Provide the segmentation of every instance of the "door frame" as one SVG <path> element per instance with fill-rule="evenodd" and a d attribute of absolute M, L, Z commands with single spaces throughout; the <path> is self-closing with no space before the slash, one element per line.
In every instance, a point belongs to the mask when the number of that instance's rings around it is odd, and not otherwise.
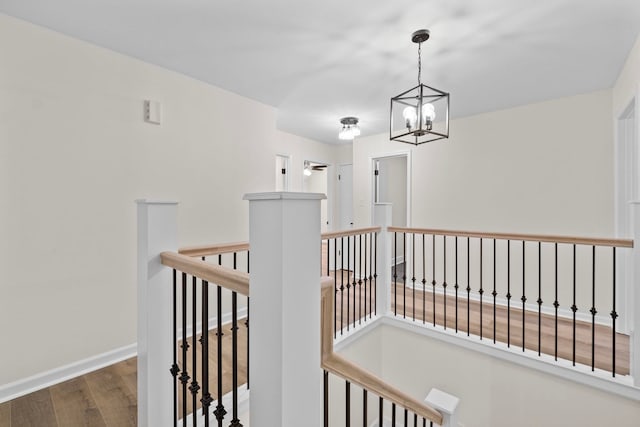
<path fill-rule="evenodd" d="M 631 203 L 640 200 L 640 84 L 636 92 L 622 110 L 614 114 L 614 132 L 615 136 L 614 159 L 615 181 L 614 200 L 614 213 L 615 235 L 620 238 L 633 238 L 634 231 L 633 216 Z M 617 257 L 615 267 L 618 274 L 618 283 L 622 284 L 616 291 L 616 306 L 622 308 L 618 322 L 618 330 L 628 334 L 634 323 L 635 316 L 640 316 L 640 313 L 633 313 L 633 307 L 634 293 L 639 291 L 634 289 L 632 268 L 633 258 L 632 250 L 627 252 L 626 256 Z"/>
<path fill-rule="evenodd" d="M 354 167 L 353 162 L 347 162 L 343 163 L 336 164 L 335 172 L 334 177 L 335 175 L 336 192 L 337 196 L 336 198 L 338 206 L 336 213 L 336 218 L 334 218 L 334 223 L 337 227 L 332 230 L 338 230 L 343 229 L 342 225 L 342 209 L 343 209 L 341 201 L 342 199 L 342 194 L 338 176 L 339 176 L 341 168 L 344 166 L 351 166 L 352 170 L 351 175 L 351 185 L 352 189 L 351 212 L 352 210 L 351 219 L 351 228 L 353 228 L 354 218 L 353 194 L 354 174 Z"/>
<path fill-rule="evenodd" d="M 291 185 L 291 169 L 293 161 L 292 156 L 288 154 L 280 153 L 276 153 L 276 163 L 280 157 L 282 159 L 286 162 L 286 170 L 284 183 L 284 187 L 283 191 L 290 191 Z M 278 171 L 276 168 L 276 178 L 278 173 Z M 277 183 L 277 177 L 276 179 L 276 185 Z M 276 165 L 277 167 L 277 162 Z"/>
<path fill-rule="evenodd" d="M 404 150 L 395 152 L 383 153 L 369 157 L 369 169 L 368 173 L 370 177 L 371 192 L 370 205 L 370 218 L 372 223 L 374 216 L 374 209 L 376 201 L 376 193 L 377 189 L 376 184 L 376 178 L 374 174 L 375 168 L 375 162 L 387 158 L 406 157 L 406 169 L 407 173 L 406 180 L 407 197 L 406 216 L 406 227 L 411 227 L 412 221 L 412 214 L 411 210 L 412 202 L 412 187 L 411 183 L 412 169 L 412 152 L 409 150 Z"/>
<path fill-rule="evenodd" d="M 328 230 L 330 230 L 335 220 L 333 211 L 334 207 L 334 202 L 333 197 L 334 191 L 333 184 L 334 180 L 332 178 L 334 175 L 334 167 L 330 162 L 315 160 L 306 158 L 302 160 L 302 166 L 301 170 L 303 171 L 305 162 L 309 162 L 326 165 L 326 177 L 327 181 L 326 185 L 327 191 L 326 197 L 327 209 L 327 218 L 328 224 L 326 224 Z M 300 189 L 304 192 L 304 173 L 301 173 Z"/>
<path fill-rule="evenodd" d="M 374 173 L 377 161 L 384 159 L 403 157 L 406 159 L 406 215 L 406 227 L 411 227 L 411 213 L 412 199 L 411 178 L 412 174 L 411 165 L 411 151 L 409 150 L 395 152 L 372 156 L 369 159 L 369 174 L 371 181 L 371 222 L 373 222 L 377 191 L 376 175 Z M 392 266 L 400 262 L 405 263 L 405 271 L 411 271 L 412 265 L 412 259 L 407 259 L 403 253 L 401 259 L 395 257 L 392 261 Z"/>

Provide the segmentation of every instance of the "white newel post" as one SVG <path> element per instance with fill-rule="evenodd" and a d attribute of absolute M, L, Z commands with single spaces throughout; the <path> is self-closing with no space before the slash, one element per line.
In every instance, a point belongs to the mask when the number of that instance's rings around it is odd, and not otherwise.
<path fill-rule="evenodd" d="M 631 352 L 630 362 L 631 374 L 633 377 L 635 386 L 640 388 L 640 202 L 632 202 L 633 228 L 633 236 L 634 244 L 631 267 L 632 282 L 632 288 L 630 289 L 632 301 L 631 308 L 632 313 L 631 336 L 630 348 Z"/>
<path fill-rule="evenodd" d="M 454 396 L 433 387 L 425 399 L 425 403 L 437 410 L 443 415 L 443 421 L 440 427 L 458 427 L 457 411 L 457 407 L 460 401 L 458 397 Z"/>
<path fill-rule="evenodd" d="M 249 356 L 251 385 L 250 411 L 252 427 L 296 427 L 302 425 L 309 427 L 320 427 L 322 423 L 323 383 L 320 354 L 320 272 L 321 238 L 320 200 L 325 199 L 324 194 L 306 193 L 277 192 L 244 195 L 250 203 L 251 286 L 250 297 L 251 323 L 250 333 L 251 351 Z"/>
<path fill-rule="evenodd" d="M 164 251 L 175 251 L 177 247 L 177 202 L 154 202 L 143 200 L 137 200 L 137 231 L 138 235 L 137 262 L 137 305 L 138 309 L 137 326 L 137 341 L 138 425 L 142 427 L 168 427 L 173 425 L 172 418 L 173 399 L 172 382 L 169 371 L 172 363 L 172 351 L 171 292 L 172 280 L 171 269 L 161 266 L 160 253 Z"/>
<path fill-rule="evenodd" d="M 391 283 L 392 285 L 391 270 L 391 255 L 392 234 L 387 231 L 387 227 L 392 226 L 392 204 L 388 203 L 374 203 L 374 211 L 373 226 L 381 226 L 381 231 L 378 236 L 376 255 L 377 268 L 376 289 L 376 311 L 378 315 L 383 315 L 390 311 Z"/>

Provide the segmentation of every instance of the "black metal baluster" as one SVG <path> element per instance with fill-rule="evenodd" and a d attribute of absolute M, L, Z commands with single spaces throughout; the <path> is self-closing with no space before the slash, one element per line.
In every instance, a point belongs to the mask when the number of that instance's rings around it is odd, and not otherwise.
<path fill-rule="evenodd" d="M 512 296 L 510 292 L 510 240 L 507 240 L 507 294 L 506 294 L 508 310 L 507 311 L 507 346 L 510 347 L 510 300 Z"/>
<path fill-rule="evenodd" d="M 458 333 L 458 291 L 459 287 L 458 280 L 458 236 L 455 236 L 455 283 L 454 287 L 455 291 L 455 332 Z"/>
<path fill-rule="evenodd" d="M 558 246 L 557 241 L 554 245 L 554 281 L 555 291 L 554 307 L 555 311 L 554 320 L 555 325 L 554 342 L 554 357 L 557 362 L 558 354 L 558 309 L 559 305 L 558 296 Z"/>
<path fill-rule="evenodd" d="M 595 306 L 596 277 L 596 260 L 595 255 L 596 249 L 595 244 L 592 248 L 592 306 L 590 310 L 592 317 L 592 329 L 591 333 L 592 343 L 591 356 L 592 354 L 591 370 L 594 371 L 595 369 L 595 317 L 597 313 Z"/>
<path fill-rule="evenodd" d="M 329 392 L 328 373 L 325 369 L 323 372 L 323 392 L 324 396 L 323 407 L 324 427 L 329 427 Z"/>
<path fill-rule="evenodd" d="M 493 289 L 492 293 L 493 299 L 493 343 L 496 344 L 496 298 L 497 294 L 496 287 L 497 278 L 496 269 L 496 239 L 493 239 Z"/>
<path fill-rule="evenodd" d="M 373 286 L 373 279 L 374 275 L 372 274 L 375 267 L 376 259 L 373 253 L 374 245 L 373 241 L 376 237 L 375 233 L 369 234 L 369 319 L 371 319 L 371 313 L 373 313 L 374 309 L 371 305 L 372 305 L 372 296 L 374 291 Z M 365 300 L 366 303 L 366 297 Z"/>
<path fill-rule="evenodd" d="M 616 319 L 618 318 L 618 314 L 616 311 L 616 249 L 614 245 L 613 250 L 613 298 L 612 300 L 613 308 L 611 311 L 611 344 L 611 373 L 615 379 L 616 373 Z"/>
<path fill-rule="evenodd" d="M 373 267 L 374 265 L 373 274 L 373 281 L 370 276 L 370 286 L 373 286 L 373 293 L 370 289 L 370 299 L 372 292 L 374 296 L 373 299 L 374 304 L 373 307 L 374 314 L 377 314 L 377 302 L 376 304 L 377 298 L 377 240 L 378 234 L 377 231 L 374 235 L 375 241 L 373 245 L 373 251 L 371 251 L 373 254 Z M 388 305 L 385 309 L 385 313 L 389 309 Z M 371 319 L 371 313 L 370 316 Z"/>
<path fill-rule="evenodd" d="M 338 313 L 337 306 L 337 300 L 338 300 L 337 296 L 338 292 L 337 275 L 337 238 L 334 238 L 334 286 L 335 290 L 334 305 L 334 338 L 338 337 L 337 336 L 337 317 Z"/>
<path fill-rule="evenodd" d="M 407 427 L 408 427 L 408 411 L 405 407 L 404 412 L 404 426 Z"/>
<path fill-rule="evenodd" d="M 479 249 L 480 275 L 479 279 L 480 285 L 479 289 L 480 301 L 480 340 L 484 339 L 483 338 L 483 292 L 484 294 L 483 285 L 483 238 L 480 238 L 479 245 L 480 245 Z"/>
<path fill-rule="evenodd" d="M 383 416 L 383 398 L 381 397 L 379 397 L 378 414 L 378 425 L 381 426 L 382 426 Z"/>
<path fill-rule="evenodd" d="M 183 399 L 182 404 L 182 409 L 183 425 L 186 425 L 187 419 L 187 385 L 190 378 L 187 371 L 187 352 L 189 345 L 187 339 L 187 274 L 183 272 L 182 276 L 182 341 L 181 345 L 182 351 L 182 373 L 180 377 L 180 380 L 182 384 L 182 395 Z"/>
<path fill-rule="evenodd" d="M 192 345 L 192 381 L 189 390 L 191 392 L 192 402 L 192 414 L 193 426 L 197 427 L 197 394 L 200 388 L 200 387 L 197 381 L 197 342 L 196 344 L 197 336 L 197 329 L 196 325 L 197 321 L 197 299 L 196 295 L 197 289 L 197 278 L 192 275 Z"/>
<path fill-rule="evenodd" d="M 403 232 L 403 274 L 402 278 L 403 282 L 403 318 L 407 319 L 406 318 L 406 281 L 407 277 L 406 272 L 407 266 L 406 247 L 407 249 L 406 240 L 406 232 Z"/>
<path fill-rule="evenodd" d="M 392 427 L 395 427 L 396 425 L 396 406 L 394 402 L 392 405 Z M 381 421 L 380 421 L 381 423 L 383 422 Z"/>
<path fill-rule="evenodd" d="M 350 427 L 350 415 L 351 411 L 350 402 L 350 385 L 351 385 L 349 381 L 346 381 L 345 385 L 346 391 L 345 389 L 346 394 L 345 398 L 346 402 L 346 411 L 345 409 L 346 416 L 346 420 L 345 418 L 346 423 L 346 427 Z"/>
<path fill-rule="evenodd" d="M 327 265 L 326 263 L 327 271 L 327 276 L 330 276 L 330 239 L 328 239 L 326 240 L 327 244 Z"/>
<path fill-rule="evenodd" d="M 356 299 L 357 295 L 356 291 L 357 291 L 356 268 L 357 263 L 356 260 L 356 237 L 354 234 L 353 239 L 353 264 L 354 268 L 353 273 L 353 280 L 352 284 L 353 294 L 353 325 L 355 328 L 356 318 Z"/>
<path fill-rule="evenodd" d="M 541 356 L 541 307 L 543 302 L 541 298 L 541 281 L 542 283 L 541 276 L 541 242 L 538 242 L 538 275 L 539 279 L 538 284 L 538 301 L 537 299 L 538 307 L 538 355 Z"/>
<path fill-rule="evenodd" d="M 173 411 L 174 427 L 177 427 L 178 415 L 178 380 L 177 376 L 180 371 L 177 361 L 177 349 L 176 342 L 178 338 L 177 333 L 177 274 L 176 269 L 173 269 L 172 298 L 172 308 L 173 338 L 172 343 L 173 359 L 173 363 L 171 367 L 170 372 L 173 377 L 174 384 L 173 389 Z"/>
<path fill-rule="evenodd" d="M 417 421 L 418 419 L 417 414 L 414 413 L 414 427 L 417 427 Z"/>
<path fill-rule="evenodd" d="M 359 236 L 358 253 L 359 251 L 358 262 L 358 290 L 359 288 L 358 297 L 358 310 L 359 308 L 358 323 L 361 324 L 362 322 L 362 282 L 363 284 L 362 277 L 362 233 Z M 365 249 L 365 258 L 366 256 L 366 247 Z M 365 244 L 366 242 L 366 235 L 365 237 Z M 366 262 L 365 267 L 366 269 Z M 355 312 L 355 307 L 354 310 Z"/>
<path fill-rule="evenodd" d="M 467 237 L 467 285 L 466 289 L 467 293 L 467 336 L 470 336 L 470 293 L 471 289 L 470 282 L 470 239 L 471 238 Z"/>
<path fill-rule="evenodd" d="M 525 308 L 526 298 L 525 285 L 526 281 L 525 276 L 525 242 L 523 239 L 522 246 L 522 295 L 521 299 L 522 303 L 522 347 L 523 353 L 525 350 L 525 316 L 526 312 Z"/>
<path fill-rule="evenodd" d="M 446 274 L 447 269 L 446 266 L 446 238 L 447 236 L 443 234 L 443 285 L 442 283 L 443 291 L 443 301 L 444 323 L 444 328 L 446 331 L 447 325 L 447 314 L 446 307 L 447 309 L 446 298 L 446 287 L 447 289 Z"/>
<path fill-rule="evenodd" d="M 426 322 L 426 261 L 425 238 L 425 234 L 422 234 L 422 270 L 423 274 L 422 283 L 423 287 L 422 316 L 423 324 L 427 323 Z"/>
<path fill-rule="evenodd" d="M 341 283 L 340 288 L 341 296 L 340 300 L 341 304 L 340 317 L 341 321 L 341 325 L 340 330 L 342 336 L 343 330 L 344 322 L 343 318 L 344 314 L 344 288 L 345 290 L 344 283 L 344 237 L 341 237 L 341 277 L 340 281 Z"/>
<path fill-rule="evenodd" d="M 238 329 L 237 320 L 237 293 L 232 291 L 232 419 L 230 427 L 241 427 L 242 425 L 238 417 L 238 341 L 237 333 Z M 235 252 L 234 254 L 234 268 L 235 266 Z"/>
<path fill-rule="evenodd" d="M 573 347 L 572 352 L 572 363 L 575 367 L 576 353 L 576 314 L 577 310 L 576 301 L 576 246 L 577 245 L 573 244 L 573 303 L 571 309 L 573 313 L 573 323 L 572 321 L 573 326 L 572 347 Z"/>
<path fill-rule="evenodd" d="M 394 262 L 393 269 L 393 279 L 394 299 L 394 316 L 397 316 L 397 263 L 396 258 L 397 260 L 397 232 L 394 232 L 394 245 L 393 264 Z"/>
<path fill-rule="evenodd" d="M 347 292 L 347 331 L 349 331 L 350 325 L 350 287 L 351 289 L 350 278 L 351 271 L 350 269 L 351 265 L 350 264 L 350 236 L 347 236 L 347 286 L 346 284 Z M 344 275 L 344 269 L 343 272 Z"/>
<path fill-rule="evenodd" d="M 217 345 L 217 405 L 214 414 L 218 422 L 218 427 L 222 427 L 222 423 L 227 411 L 226 411 L 222 402 L 223 390 L 223 376 L 222 365 L 223 361 L 222 356 L 222 338 L 224 334 L 222 328 L 222 287 L 217 285 L 217 329 L 216 331 Z M 221 255 L 219 258 L 219 264 L 221 264 Z"/>
<path fill-rule="evenodd" d="M 209 391 L 209 360 L 208 321 L 209 317 L 208 312 L 209 305 L 208 288 L 209 286 L 207 281 L 202 280 L 202 295 L 201 314 L 202 332 L 201 336 L 202 354 L 201 360 L 202 366 L 202 396 L 201 401 L 205 427 L 209 427 L 209 408 L 213 400 Z"/>
<path fill-rule="evenodd" d="M 416 261 L 415 252 L 415 243 L 416 235 L 417 234 L 413 233 L 412 246 L 412 283 L 413 287 L 412 300 L 412 317 L 414 322 L 416 318 L 415 307 L 415 285 L 416 281 L 415 272 Z"/>
<path fill-rule="evenodd" d="M 435 277 L 436 273 L 435 264 L 436 257 L 436 253 L 435 244 L 436 237 L 435 233 L 432 237 L 432 299 L 433 321 L 433 326 L 436 327 L 436 292 L 435 287 L 437 283 Z"/>
<path fill-rule="evenodd" d="M 367 404 L 367 390 L 363 388 L 363 412 L 362 416 L 363 420 L 363 427 L 368 427 L 368 423 Z"/>
<path fill-rule="evenodd" d="M 367 322 L 367 233 L 364 236 L 364 292 L 363 294 L 362 285 L 363 281 L 362 279 L 363 271 L 360 272 L 360 292 L 358 295 L 358 307 L 360 310 L 360 315 L 358 318 L 358 324 L 362 324 L 362 300 L 364 297 L 364 321 Z M 360 235 L 360 251 L 362 251 L 362 235 Z M 362 256 L 359 261 L 362 263 Z"/>

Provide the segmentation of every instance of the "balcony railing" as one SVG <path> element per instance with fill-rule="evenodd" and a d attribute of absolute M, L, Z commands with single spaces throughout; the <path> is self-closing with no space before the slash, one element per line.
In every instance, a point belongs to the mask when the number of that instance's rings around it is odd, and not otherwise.
<path fill-rule="evenodd" d="M 514 347 L 571 361 L 572 365 L 581 364 L 610 372 L 612 376 L 629 374 L 629 337 L 617 329 L 617 319 L 622 314 L 616 300 L 617 286 L 616 259 L 621 251 L 629 251 L 633 246 L 633 240 L 490 233 L 390 227 L 388 232 L 393 233 L 393 258 L 397 259 L 397 253 L 404 253 L 403 263 L 393 265 L 393 315 L 436 327 L 476 336 L 481 340 L 504 343 L 510 348 Z"/>
<path fill-rule="evenodd" d="M 168 293 L 171 303 L 162 310 L 172 313 L 170 348 L 172 359 L 164 369 L 173 375 L 172 397 L 174 425 L 218 424 L 242 425 L 238 395 L 249 388 L 249 373 L 258 374 L 258 388 L 282 380 L 282 387 L 300 387 L 300 381 L 314 381 L 286 373 L 293 360 L 306 365 L 317 359 L 324 399 L 324 426 L 337 408 L 347 422 L 383 423 L 386 418 L 416 425 L 431 423 L 450 425 L 452 412 L 438 411 L 395 388 L 333 352 L 333 341 L 387 319 L 487 346 L 531 359 L 540 357 L 547 363 L 557 362 L 559 369 L 568 369 L 567 360 L 579 375 L 587 375 L 585 366 L 600 378 L 607 371 L 611 382 L 601 388 L 621 391 L 610 384 L 627 387 L 637 378 L 628 330 L 619 330 L 618 316 L 628 315 L 618 303 L 620 259 L 639 257 L 632 240 L 510 234 L 390 227 L 390 207 L 376 207 L 376 227 L 320 234 L 310 207 L 305 215 L 295 196 L 276 193 L 286 208 L 279 210 L 266 203 L 253 215 L 251 253 L 248 242 L 183 248 L 177 253 L 169 251 L 171 244 L 160 245 L 161 264 L 170 268 Z M 318 283 L 324 275 L 320 313 L 313 306 L 316 296 L 308 291 L 308 284 Z M 272 408 L 283 407 L 282 399 L 265 407 L 260 399 L 259 409 L 271 418 L 286 417 Z M 343 382 L 344 404 L 330 397 L 336 383 Z M 286 215 L 287 208 L 297 223 L 283 221 L 267 223 L 272 215 Z M 275 362 L 273 371 L 264 376 L 265 364 L 256 354 Z M 258 311 L 255 328 L 249 328 L 249 306 Z M 249 271 L 258 300 L 249 299 Z M 259 337 L 258 349 L 250 353 L 250 336 Z M 232 336 L 225 355 L 223 330 Z M 320 358 L 308 351 L 321 342 Z M 148 277 L 146 297 L 157 281 Z M 313 408 L 313 394 L 296 398 L 310 400 L 308 408 Z M 225 360 L 229 362 L 230 380 L 225 380 Z M 254 202 L 270 200 L 261 194 Z M 304 403 L 291 411 L 302 413 Z M 157 269 L 146 266 L 149 275 Z M 148 301 L 142 312 L 154 305 Z M 167 324 L 161 315 L 157 323 Z M 143 320 L 150 327 L 157 322 Z M 145 365 L 145 351 L 140 358 Z"/>

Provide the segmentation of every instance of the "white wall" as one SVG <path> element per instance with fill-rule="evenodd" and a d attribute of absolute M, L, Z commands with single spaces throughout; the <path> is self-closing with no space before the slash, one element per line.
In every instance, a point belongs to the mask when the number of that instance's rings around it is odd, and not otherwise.
<path fill-rule="evenodd" d="M 276 153 L 292 155 L 292 191 L 301 191 L 302 159 L 311 158 L 332 164 L 345 157 L 345 148 L 335 148 L 276 130 L 276 109 L 177 74 L 0 14 L 0 163 L 0 337 L 2 341 L 0 385 L 136 342 L 136 299 L 135 282 L 136 224 L 134 198 L 174 199 L 179 201 L 179 241 L 181 245 L 243 240 L 248 238 L 248 205 L 241 198 L 246 192 L 270 191 L 275 188 L 273 172 Z M 143 123 L 143 99 L 157 100 L 163 103 L 163 122 L 161 126 Z M 248 126 L 239 118 L 252 117 Z"/>
<path fill-rule="evenodd" d="M 370 223 L 370 158 L 396 153 L 403 150 L 412 150 L 412 226 L 435 228 L 596 236 L 613 236 L 613 134 L 611 118 L 611 90 L 597 92 L 468 117 L 451 121 L 451 138 L 415 147 L 390 141 L 387 133 L 354 140 L 354 186 L 356 227 Z"/>
<path fill-rule="evenodd" d="M 361 338 L 342 352 L 349 359 L 362 364 L 384 379 L 417 399 L 424 399 L 430 390 L 434 387 L 460 397 L 459 422 L 466 427 L 552 426 L 556 427 L 577 426 L 636 426 L 640 415 L 640 407 L 636 402 L 586 386 L 516 365 L 475 352 L 389 326 L 383 326 Z M 339 410 L 340 402 L 335 402 L 335 410 Z M 361 406 L 355 406 L 353 411 L 359 411 Z"/>

